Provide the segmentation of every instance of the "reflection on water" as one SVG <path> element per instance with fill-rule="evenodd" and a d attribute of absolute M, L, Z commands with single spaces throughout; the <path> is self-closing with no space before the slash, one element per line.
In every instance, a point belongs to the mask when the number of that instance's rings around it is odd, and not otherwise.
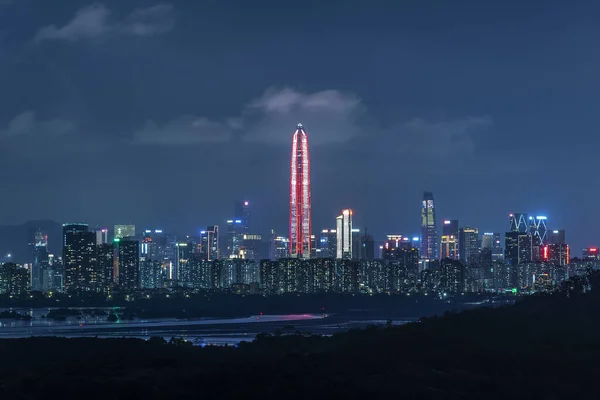
<path fill-rule="evenodd" d="M 328 335 L 354 328 L 363 328 L 370 324 L 386 324 L 387 320 L 375 319 L 356 320 L 356 314 L 350 319 L 338 315 L 314 314 L 263 315 L 240 318 L 228 318 L 220 319 L 208 318 L 189 320 L 178 320 L 174 318 L 164 318 L 109 322 L 106 316 L 82 316 L 78 318 L 71 317 L 64 321 L 56 321 L 43 318 L 51 309 L 11 309 L 22 314 L 26 314 L 32 317 L 31 321 L 0 320 L 0 338 L 18 338 L 36 336 L 91 337 L 113 338 L 122 337 L 148 338 L 154 336 L 160 336 L 165 338 L 180 337 L 198 344 L 235 345 L 242 341 L 252 341 L 258 333 L 267 332 L 292 333 L 296 332 Z M 396 325 L 408 321 L 392 321 Z"/>

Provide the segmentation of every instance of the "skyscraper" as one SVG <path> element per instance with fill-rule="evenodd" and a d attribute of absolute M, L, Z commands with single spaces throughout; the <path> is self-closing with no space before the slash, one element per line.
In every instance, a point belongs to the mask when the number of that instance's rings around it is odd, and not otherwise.
<path fill-rule="evenodd" d="M 241 220 L 241 226 L 244 230 L 245 234 L 249 228 L 249 224 L 251 215 L 250 204 L 246 199 L 242 201 L 236 201 L 234 207 L 234 220 Z"/>
<path fill-rule="evenodd" d="M 458 237 L 459 229 L 459 221 L 457 220 L 444 220 L 443 222 L 442 235 Z"/>
<path fill-rule="evenodd" d="M 552 230 L 547 232 L 547 241 L 546 239 L 547 244 L 566 244 L 565 233 L 565 229 L 560 229 L 562 230 Z"/>
<path fill-rule="evenodd" d="M 358 251 L 353 254 L 353 258 L 360 260 L 375 260 L 375 245 L 373 236 L 367 233 L 367 231 L 365 228 L 364 235 L 357 237 L 358 245 Z"/>
<path fill-rule="evenodd" d="M 490 249 L 493 247 L 494 241 L 494 233 L 483 233 L 481 247 L 481 249 Z"/>
<path fill-rule="evenodd" d="M 444 234 L 441 238 L 440 249 L 440 259 L 444 259 L 448 258 L 454 260 L 458 260 L 458 248 L 457 244 L 458 241 L 456 236 L 452 235 L 448 235 Z"/>
<path fill-rule="evenodd" d="M 135 225 L 114 225 L 114 239 L 120 239 L 128 237 L 134 237 L 135 235 Z"/>
<path fill-rule="evenodd" d="M 337 242 L 336 259 L 352 259 L 352 247 L 353 243 L 352 236 L 352 218 L 353 212 L 349 209 L 344 209 L 341 215 L 336 218 L 336 236 Z"/>
<path fill-rule="evenodd" d="M 108 229 L 104 228 L 106 229 L 97 230 L 96 233 L 96 245 L 108 244 Z"/>
<path fill-rule="evenodd" d="M 436 222 L 435 217 L 435 210 L 433 194 L 430 192 L 424 192 L 421 210 L 421 257 L 429 259 L 437 259 L 438 251 Z"/>
<path fill-rule="evenodd" d="M 319 242 L 319 247 L 320 251 L 319 256 L 321 258 L 335 258 L 337 254 L 337 234 L 336 229 L 324 229 L 321 234 Z"/>
<path fill-rule="evenodd" d="M 470 263 L 473 259 L 473 257 L 477 256 L 479 252 L 479 241 L 478 228 L 464 227 L 459 229 L 459 236 L 458 240 L 459 244 L 459 259 L 464 263 Z"/>
<path fill-rule="evenodd" d="M 296 131 L 293 135 L 290 168 L 290 219 L 289 223 L 290 231 L 290 256 L 309 258 L 311 253 L 311 196 L 310 173 L 310 165 L 308 143 L 308 138 L 306 133 L 303 128 L 302 124 L 298 124 Z"/>
<path fill-rule="evenodd" d="M 43 290 L 44 284 L 44 277 L 49 267 L 49 254 L 47 249 L 48 241 L 48 235 L 44 233 L 41 229 L 36 230 L 34 237 L 33 248 L 34 259 L 32 265 L 31 278 L 32 282 L 31 283 L 32 290 Z"/>
<path fill-rule="evenodd" d="M 201 251 L 205 260 L 215 260 L 220 258 L 219 247 L 219 230 L 217 225 L 212 226 L 208 226 L 206 230 L 201 232 L 201 244 L 200 242 Z"/>
<path fill-rule="evenodd" d="M 524 233 L 528 232 L 527 213 L 509 213 L 510 229 L 508 229 L 512 232 L 519 232 Z"/>
<path fill-rule="evenodd" d="M 95 232 L 89 232 L 87 224 L 71 224 L 63 224 L 63 251 L 64 273 L 64 290 L 90 290 L 92 285 L 96 285 L 96 276 L 95 272 L 97 268 L 96 253 L 96 237 Z"/>
<path fill-rule="evenodd" d="M 120 287 L 131 290 L 140 288 L 139 265 L 139 241 L 132 239 L 120 239 L 118 243 L 118 263 L 119 267 L 118 282 Z"/>

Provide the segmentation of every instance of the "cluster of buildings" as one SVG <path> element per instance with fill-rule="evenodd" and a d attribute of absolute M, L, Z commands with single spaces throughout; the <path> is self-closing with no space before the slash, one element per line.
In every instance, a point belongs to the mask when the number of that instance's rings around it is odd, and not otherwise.
<path fill-rule="evenodd" d="M 331 227 L 313 232 L 308 137 L 302 125 L 293 133 L 290 166 L 289 232 L 287 236 L 276 235 L 273 230 L 266 237 L 252 230 L 250 201 L 235 201 L 233 216 L 227 220 L 224 233 L 217 225 L 208 226 L 196 236 L 175 237 L 157 229 L 137 231 L 135 225 L 115 225 L 113 230 L 92 228 L 82 223 L 63 224 L 61 255 L 49 254 L 47 234 L 39 229 L 31 240 L 32 262 L 19 265 L 9 262 L 0 265 L 0 294 L 21 295 L 31 290 L 46 292 L 61 291 L 67 292 L 78 291 L 110 294 L 114 290 L 133 292 L 140 289 L 231 290 L 238 292 L 274 294 L 291 292 L 310 293 L 326 291 L 356 293 L 398 293 L 529 292 L 549 289 L 573 275 L 597 266 L 600 258 L 598 248 L 585 249 L 582 259 L 572 259 L 564 230 L 549 229 L 546 216 L 510 213 L 506 233 L 480 233 L 477 227 L 461 226 L 456 219 L 443 219 L 439 235 L 434 197 L 431 192 L 424 192 L 420 213 L 421 235 L 390 234 L 377 244 L 371 235 L 353 227 L 353 209 L 342 209 Z"/>

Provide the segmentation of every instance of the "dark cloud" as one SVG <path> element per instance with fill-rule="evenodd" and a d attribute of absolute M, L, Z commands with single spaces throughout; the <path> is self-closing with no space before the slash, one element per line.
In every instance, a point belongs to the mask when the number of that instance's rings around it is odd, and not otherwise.
<path fill-rule="evenodd" d="M 288 143 L 290 134 L 295 128 L 296 121 L 304 123 L 311 132 L 311 144 L 338 143 L 344 142 L 361 133 L 360 118 L 365 111 L 363 103 L 357 95 L 336 90 L 325 90 L 312 93 L 304 93 L 285 86 L 283 89 L 270 88 L 262 95 L 241 108 L 237 116 L 216 121 L 200 116 L 181 116 L 160 127 L 152 121 L 147 121 L 145 127 L 134 134 L 134 143 L 175 144 L 184 145 L 201 142 L 226 141 L 239 136 L 243 141 L 276 144 Z"/>
<path fill-rule="evenodd" d="M 228 125 L 218 122 L 214 122 L 202 117 L 182 116 L 161 126 L 159 126 L 151 120 L 146 122 L 145 126 L 140 130 L 134 133 L 133 140 L 135 144 L 150 145 L 187 145 L 206 142 L 220 142 L 230 140 L 232 136 Z"/>
<path fill-rule="evenodd" d="M 120 35 L 127 34 L 139 36 L 148 36 L 167 32 L 174 27 L 173 7 L 169 4 L 160 4 L 145 8 L 134 10 L 126 19 L 121 21 L 111 18 L 111 11 L 104 4 L 94 3 L 77 11 L 72 19 L 64 26 L 49 25 L 40 29 L 33 40 L 37 42 L 48 40 L 63 40 L 71 42 L 101 38 L 110 35 Z"/>
<path fill-rule="evenodd" d="M 26 111 L 14 117 L 4 129 L 0 128 L 0 139 L 9 140 L 29 135 L 43 135 L 52 138 L 57 138 L 75 131 L 76 127 L 73 122 L 63 119 L 58 118 L 42 121 L 37 119 L 35 112 L 31 111 Z"/>

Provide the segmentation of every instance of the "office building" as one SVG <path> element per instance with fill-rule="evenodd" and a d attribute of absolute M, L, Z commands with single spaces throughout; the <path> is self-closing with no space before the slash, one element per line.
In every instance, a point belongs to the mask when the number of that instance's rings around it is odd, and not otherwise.
<path fill-rule="evenodd" d="M 204 256 L 204 259 L 209 260 L 215 260 L 220 258 L 219 239 L 219 230 L 217 224 L 212 226 L 208 226 L 205 231 L 201 231 L 201 251 Z"/>
<path fill-rule="evenodd" d="M 547 216 L 534 216 L 536 217 L 529 216 L 529 224 L 530 228 L 529 232 L 532 236 L 532 237 L 537 239 L 537 243 L 541 246 L 546 245 L 547 233 Z"/>
<path fill-rule="evenodd" d="M 243 230 L 242 233 L 247 233 L 250 226 L 250 222 L 251 214 L 250 204 L 248 200 L 243 200 L 241 201 L 236 201 L 234 208 L 234 220 L 238 220 L 241 221 L 240 225 Z"/>
<path fill-rule="evenodd" d="M 440 245 L 440 259 L 448 258 L 454 260 L 458 260 L 458 248 L 457 237 L 453 235 L 442 235 Z"/>
<path fill-rule="evenodd" d="M 464 227 L 459 229 L 459 236 L 458 240 L 459 246 L 459 259 L 466 265 L 472 263 L 474 259 L 478 258 L 479 250 L 480 247 L 479 242 L 479 236 L 477 228 L 468 227 Z"/>
<path fill-rule="evenodd" d="M 584 248 L 582 251 L 582 258 L 587 261 L 600 261 L 600 249 L 597 247 L 587 247 L 589 248 Z"/>
<path fill-rule="evenodd" d="M 303 128 L 302 124 L 298 124 L 297 129 L 293 135 L 290 174 L 290 215 L 289 219 L 290 233 L 289 237 L 290 243 L 289 249 L 291 257 L 298 257 L 309 258 L 311 254 L 311 238 L 312 234 L 311 219 L 311 195 L 310 172 L 310 161 L 308 143 L 308 137 Z"/>
<path fill-rule="evenodd" d="M 234 219 L 230 220 L 227 220 L 227 233 L 226 258 L 240 258 L 240 250 L 243 244 L 243 236 L 246 230 L 243 220 L 239 219 Z"/>
<path fill-rule="evenodd" d="M 501 244 L 501 240 L 500 233 L 494 233 L 493 239 L 492 252 L 492 262 L 496 262 L 500 261 L 504 259 L 504 253 Z"/>
<path fill-rule="evenodd" d="M 320 254 L 321 258 L 337 258 L 337 229 L 325 229 L 322 230 L 319 242 Z"/>
<path fill-rule="evenodd" d="M 421 208 L 421 238 L 420 242 L 421 246 L 421 257 L 428 259 L 438 259 L 438 249 L 437 234 L 436 221 L 435 208 L 433 194 L 430 192 L 424 192 Z"/>
<path fill-rule="evenodd" d="M 135 237 L 136 232 L 135 231 L 135 225 L 114 225 L 114 239 L 130 238 Z"/>
<path fill-rule="evenodd" d="M 362 260 L 375 260 L 375 245 L 373 236 L 367 233 L 366 228 L 364 234 L 356 237 L 355 241 L 358 245 L 357 251 L 353 253 L 355 259 Z"/>
<path fill-rule="evenodd" d="M 543 247 L 542 255 L 543 261 L 551 263 L 557 265 L 561 266 L 565 266 L 569 264 L 570 260 L 570 249 L 567 244 L 557 243 L 552 244 L 548 244 Z"/>
<path fill-rule="evenodd" d="M 527 233 L 529 230 L 528 218 L 526 213 L 510 213 L 509 216 L 509 227 L 510 225 L 509 231 L 514 232 Z"/>
<path fill-rule="evenodd" d="M 457 220 L 444 220 L 443 222 L 442 231 L 442 235 L 447 236 L 453 236 L 458 239 L 459 229 L 459 221 Z"/>
<path fill-rule="evenodd" d="M 353 245 L 352 234 L 352 221 L 353 211 L 349 209 L 343 210 L 341 215 L 336 218 L 336 259 L 352 259 L 352 249 Z"/>
<path fill-rule="evenodd" d="M 108 229 L 104 228 L 104 229 L 94 231 L 96 232 L 96 245 L 100 245 L 109 243 L 108 240 Z"/>
<path fill-rule="evenodd" d="M 483 233 L 482 237 L 481 248 L 482 249 L 489 249 L 491 250 L 494 244 L 494 233 Z"/>
<path fill-rule="evenodd" d="M 40 229 L 37 229 L 34 235 L 33 248 L 33 260 L 31 272 L 31 290 L 43 291 L 45 286 L 44 277 L 49 276 L 47 271 L 50 267 L 49 264 L 48 241 L 48 235 Z"/>
<path fill-rule="evenodd" d="M 565 231 L 566 230 L 563 229 L 559 230 L 548 230 L 547 233 L 547 241 L 546 239 L 547 244 L 566 244 L 566 236 Z"/>

